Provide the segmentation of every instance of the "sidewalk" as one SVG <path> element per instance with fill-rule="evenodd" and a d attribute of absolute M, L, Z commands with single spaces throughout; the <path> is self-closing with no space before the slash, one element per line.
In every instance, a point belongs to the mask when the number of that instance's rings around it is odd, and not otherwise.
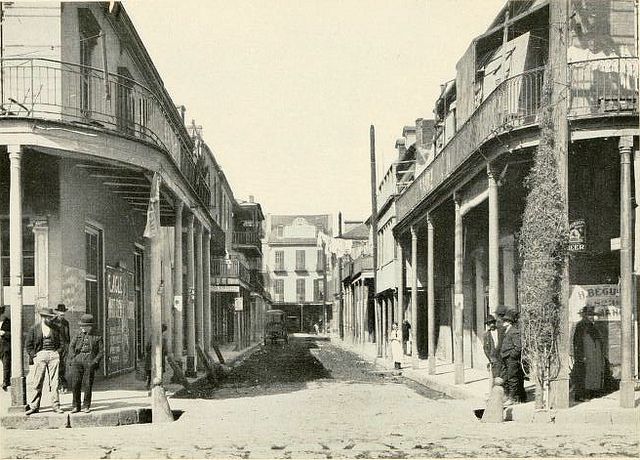
<path fill-rule="evenodd" d="M 520 422 L 588 423 L 605 424 L 634 424 L 640 428 L 640 391 L 635 391 L 635 409 L 624 409 L 619 407 L 619 393 L 615 392 L 588 402 L 576 404 L 567 409 L 547 412 L 535 410 L 533 401 L 508 407 L 505 411 L 505 419 Z M 485 408 L 490 389 L 488 373 L 477 369 L 465 369 L 465 383 L 456 385 L 454 381 L 454 367 L 452 363 L 436 363 L 436 374 L 429 374 L 426 360 L 418 360 L 416 364 L 410 357 L 405 355 L 401 372 L 403 376 L 429 388 L 445 394 L 453 398 L 468 401 L 470 410 Z M 332 343 L 354 353 L 384 369 L 394 369 L 390 358 L 377 358 L 376 344 L 354 344 L 332 337 Z M 532 399 L 534 384 L 525 380 L 525 389 Z"/>
<path fill-rule="evenodd" d="M 122 375 L 109 378 L 103 378 L 94 383 L 91 413 L 70 414 L 72 395 L 70 391 L 60 395 L 61 407 L 66 413 L 60 414 L 53 413 L 50 406 L 50 393 L 46 384 L 43 393 L 40 412 L 28 417 L 22 414 L 9 413 L 10 399 L 10 392 L 0 392 L 0 425 L 5 428 L 30 429 L 99 426 L 113 426 L 151 422 L 151 401 L 146 388 L 146 381 L 136 378 L 136 372 L 132 371 Z M 171 396 L 181 389 L 182 385 L 170 382 L 173 373 L 169 367 L 163 378 L 164 387 L 174 414 L 179 413 L 188 408 L 188 400 L 180 399 L 171 399 Z M 239 351 L 234 350 L 235 344 L 226 344 L 219 346 L 227 367 L 233 367 L 260 345 L 259 342 Z M 205 376 L 205 372 L 198 372 L 198 377 L 186 379 L 192 383 Z M 219 362 L 213 349 L 210 356 L 214 362 Z"/>

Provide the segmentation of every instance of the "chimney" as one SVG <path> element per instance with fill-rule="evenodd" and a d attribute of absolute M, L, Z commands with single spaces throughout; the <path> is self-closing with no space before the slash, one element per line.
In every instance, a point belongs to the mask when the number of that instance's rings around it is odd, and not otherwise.
<path fill-rule="evenodd" d="M 249 195 L 248 200 L 249 198 L 249 203 L 254 203 L 254 195 Z"/>
<path fill-rule="evenodd" d="M 418 118 L 415 123 L 416 129 L 416 145 L 423 148 L 425 140 L 423 138 L 423 133 L 422 124 L 423 120 L 422 118 Z"/>

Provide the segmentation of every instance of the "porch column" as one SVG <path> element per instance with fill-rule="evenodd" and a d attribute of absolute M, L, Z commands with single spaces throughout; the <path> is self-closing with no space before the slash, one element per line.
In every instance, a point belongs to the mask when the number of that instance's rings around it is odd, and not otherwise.
<path fill-rule="evenodd" d="M 195 230 L 195 287 L 196 291 L 195 302 L 195 318 L 196 342 L 204 351 L 203 316 L 203 293 L 204 289 L 203 284 L 203 246 L 204 228 L 202 223 L 198 223 Z M 203 367 L 204 363 L 199 363 L 199 359 L 198 362 L 197 368 L 205 370 Z"/>
<path fill-rule="evenodd" d="M 494 315 L 499 303 L 500 294 L 499 289 L 500 284 L 499 259 L 500 248 L 499 241 L 499 201 L 497 180 L 496 173 L 491 165 L 487 165 L 488 190 L 489 223 L 488 227 L 489 239 L 488 248 L 489 266 L 489 309 Z"/>
<path fill-rule="evenodd" d="M 503 303 L 513 308 L 517 305 L 516 284 L 517 282 L 514 270 L 515 266 L 514 246 L 515 244 L 514 236 L 510 236 L 503 241 L 502 253 L 503 267 Z"/>
<path fill-rule="evenodd" d="M 633 136 L 625 136 L 620 138 L 619 145 L 621 166 L 620 201 L 620 265 L 621 287 L 620 297 L 621 301 L 621 349 L 622 353 L 621 366 L 620 399 L 620 406 L 624 408 L 634 408 L 634 382 L 633 377 L 634 359 L 633 315 L 632 311 L 634 307 L 633 298 L 633 281 L 632 277 L 633 265 L 632 245 L 633 215 L 631 188 L 631 151 L 633 147 Z"/>
<path fill-rule="evenodd" d="M 187 285 L 188 295 L 186 309 L 187 333 L 187 351 L 186 370 L 185 375 L 188 377 L 197 377 L 195 365 L 196 347 L 195 310 L 194 302 L 196 297 L 195 276 L 194 223 L 194 215 L 190 214 L 187 219 Z"/>
<path fill-rule="evenodd" d="M 430 215 L 427 220 L 427 297 L 428 347 L 428 370 L 429 374 L 435 374 L 436 370 L 436 365 L 435 350 L 436 346 L 435 341 L 435 312 L 434 279 L 434 229 L 433 222 Z"/>
<path fill-rule="evenodd" d="M 411 226 L 411 264 L 412 268 L 411 287 L 411 328 L 412 334 L 411 349 L 412 359 L 416 364 L 418 360 L 417 339 L 419 331 L 418 332 L 417 309 L 418 307 L 417 294 L 417 232 L 415 226 Z"/>
<path fill-rule="evenodd" d="M 211 276 L 210 269 L 211 255 L 210 250 L 211 234 L 208 230 L 204 235 L 203 240 L 203 322 L 204 348 L 205 354 L 209 353 L 212 338 L 211 329 Z"/>
<path fill-rule="evenodd" d="M 381 307 L 382 312 L 381 323 L 381 331 L 382 343 L 383 357 L 387 358 L 387 322 L 388 312 L 387 314 L 389 304 L 387 298 L 381 298 Z"/>
<path fill-rule="evenodd" d="M 396 281 L 397 289 L 397 306 L 398 310 L 397 319 L 399 326 L 401 326 L 404 320 L 404 288 L 405 284 L 404 269 L 404 250 L 402 245 L 398 240 L 397 245 L 397 258 L 395 262 L 397 282 Z"/>
<path fill-rule="evenodd" d="M 36 297 L 35 302 L 36 308 L 43 307 L 49 307 L 48 284 L 48 239 L 49 229 L 47 219 L 36 221 L 32 230 L 34 234 L 34 257 L 35 285 Z"/>
<path fill-rule="evenodd" d="M 476 309 L 476 319 L 475 330 L 477 331 L 475 335 L 477 349 L 482 351 L 483 343 L 482 339 L 485 326 L 486 314 L 484 295 L 485 294 L 484 287 L 485 270 L 484 269 L 484 248 L 479 248 L 476 253 L 474 258 L 475 272 L 475 287 Z"/>
<path fill-rule="evenodd" d="M 175 209 L 174 240 L 174 257 L 173 290 L 174 302 L 173 314 L 174 330 L 173 353 L 175 361 L 182 367 L 183 361 L 183 349 L 184 345 L 183 322 L 183 228 L 182 222 L 184 205 L 181 201 L 177 201 Z"/>
<path fill-rule="evenodd" d="M 11 404 L 10 411 L 21 412 L 26 405 L 26 392 L 23 365 L 22 323 L 23 296 L 22 221 L 22 196 L 21 173 L 21 161 L 22 149 L 20 145 L 8 145 L 10 165 L 9 216 L 10 248 L 10 290 L 11 342 Z"/>
<path fill-rule="evenodd" d="M 464 305 L 463 290 L 463 217 L 460 210 L 460 204 L 459 197 L 454 196 L 455 206 L 455 228 L 454 245 L 455 251 L 454 264 L 454 339 L 453 343 L 454 347 L 454 384 L 464 384 L 463 337 L 463 309 Z"/>

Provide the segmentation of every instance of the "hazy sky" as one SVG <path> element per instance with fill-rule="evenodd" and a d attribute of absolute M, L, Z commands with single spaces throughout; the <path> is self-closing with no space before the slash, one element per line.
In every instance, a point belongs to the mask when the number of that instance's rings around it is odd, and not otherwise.
<path fill-rule="evenodd" d="M 187 106 L 187 117 L 203 126 L 204 137 L 216 155 L 238 199 L 246 199 L 251 193 L 262 205 L 265 212 L 280 214 L 342 212 L 347 219 L 364 218 L 370 213 L 369 125 L 376 126 L 378 160 L 388 166 L 395 156 L 394 145 L 404 126 L 414 124 L 416 118 L 430 118 L 440 84 L 455 77 L 455 65 L 474 37 L 485 31 L 505 0 L 294 0 L 235 2 L 211 0 L 150 1 L 136 0 L 124 3 L 174 102 Z"/>

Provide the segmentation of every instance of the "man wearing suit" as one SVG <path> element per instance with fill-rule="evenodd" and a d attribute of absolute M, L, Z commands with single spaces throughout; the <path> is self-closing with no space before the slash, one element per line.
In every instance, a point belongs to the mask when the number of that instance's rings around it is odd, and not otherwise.
<path fill-rule="evenodd" d="M 28 331 L 25 343 L 25 347 L 29 357 L 29 364 L 34 364 L 29 373 L 27 386 L 28 402 L 28 409 L 25 415 L 30 415 L 39 412 L 45 377 L 48 376 L 48 383 L 51 390 L 51 400 L 53 412 L 62 413 L 59 402 L 58 379 L 61 345 L 60 332 L 56 323 L 53 318 L 56 316 L 52 308 L 40 308 L 38 311 L 39 319 Z"/>
<path fill-rule="evenodd" d="M 63 317 L 67 309 L 65 304 L 62 303 L 57 305 L 55 312 L 57 316 L 54 320 L 59 329 L 61 342 L 61 348 L 59 372 L 59 383 L 58 388 L 63 394 L 69 386 L 66 377 L 66 358 L 68 354 L 68 349 L 70 341 L 70 331 L 69 322 Z"/>
<path fill-rule="evenodd" d="M 103 352 L 102 337 L 93 332 L 94 320 L 92 314 L 83 314 L 79 322 L 80 330 L 72 340 L 69 347 L 69 361 L 72 372 L 72 384 L 73 400 L 71 413 L 78 413 L 81 409 L 81 391 L 84 383 L 84 399 L 82 402 L 82 411 L 89 413 L 90 409 L 92 397 L 92 387 L 96 370 L 103 356 Z"/>
<path fill-rule="evenodd" d="M 520 363 L 522 348 L 520 334 L 518 329 L 515 324 L 516 322 L 516 312 L 513 310 L 508 310 L 504 316 L 505 330 L 500 350 L 500 355 L 503 362 L 503 377 L 505 394 L 507 398 L 505 402 L 506 405 L 512 404 L 520 399 L 521 381 L 523 377 Z"/>
<path fill-rule="evenodd" d="M 500 351 L 498 347 L 498 331 L 496 327 L 496 318 L 492 315 L 488 315 L 484 325 L 487 327 L 483 340 L 483 350 L 489 362 L 487 366 L 490 373 L 491 385 L 489 386 L 493 387 L 495 378 L 501 377 L 502 360 L 500 355 Z"/>
<path fill-rule="evenodd" d="M 3 380 L 2 387 L 3 391 L 7 391 L 7 389 L 10 385 L 11 367 L 11 329 L 10 320 L 6 314 L 6 306 L 1 306 L 0 309 L 0 356 L 3 366 Z"/>

